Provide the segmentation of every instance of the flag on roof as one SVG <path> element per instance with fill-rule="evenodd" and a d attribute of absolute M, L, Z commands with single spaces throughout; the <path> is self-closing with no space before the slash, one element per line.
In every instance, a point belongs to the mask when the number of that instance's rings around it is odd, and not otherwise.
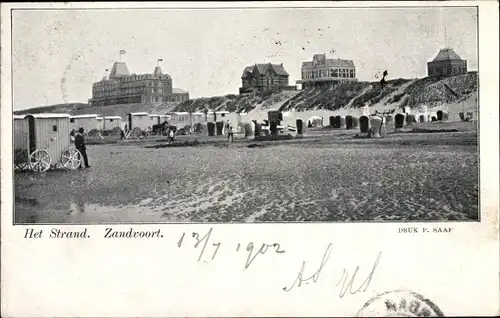
<path fill-rule="evenodd" d="M 126 54 L 126 51 L 124 50 L 120 50 L 120 54 Z"/>

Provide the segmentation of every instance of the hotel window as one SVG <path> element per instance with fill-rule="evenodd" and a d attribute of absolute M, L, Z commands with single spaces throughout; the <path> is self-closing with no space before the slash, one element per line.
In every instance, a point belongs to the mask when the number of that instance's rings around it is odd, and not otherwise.
<path fill-rule="evenodd" d="M 339 77 L 339 74 L 338 69 L 334 69 L 333 73 L 333 77 Z"/>

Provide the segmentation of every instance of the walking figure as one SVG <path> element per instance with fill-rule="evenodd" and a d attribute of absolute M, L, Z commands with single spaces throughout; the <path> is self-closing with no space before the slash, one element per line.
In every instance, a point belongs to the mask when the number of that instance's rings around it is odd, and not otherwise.
<path fill-rule="evenodd" d="M 231 142 L 235 141 L 234 140 L 233 135 L 234 135 L 233 132 L 233 130 L 232 126 L 229 126 L 228 131 L 228 143 L 230 138 L 231 138 Z"/>
<path fill-rule="evenodd" d="M 83 157 L 83 161 L 80 165 L 80 168 L 83 168 L 83 164 L 85 164 L 86 169 L 91 167 L 88 162 L 88 157 L 87 157 L 85 141 L 83 134 L 85 129 L 81 128 L 80 128 L 78 132 L 75 135 L 75 148 L 80 152 Z"/>

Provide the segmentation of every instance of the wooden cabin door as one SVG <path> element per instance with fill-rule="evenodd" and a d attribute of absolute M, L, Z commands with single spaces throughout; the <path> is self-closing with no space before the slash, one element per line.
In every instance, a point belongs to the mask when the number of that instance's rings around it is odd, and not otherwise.
<path fill-rule="evenodd" d="M 30 116 L 29 118 L 28 116 L 28 120 L 29 140 L 29 155 L 37 149 L 36 140 L 35 120 L 36 119 L 32 116 Z"/>

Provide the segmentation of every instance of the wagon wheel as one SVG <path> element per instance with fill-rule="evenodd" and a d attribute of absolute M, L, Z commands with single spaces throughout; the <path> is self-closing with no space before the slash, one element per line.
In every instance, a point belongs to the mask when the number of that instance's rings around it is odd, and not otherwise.
<path fill-rule="evenodd" d="M 61 155 L 61 163 L 63 167 L 67 169 L 74 170 L 80 167 L 82 161 L 82 157 L 80 152 L 75 148 L 67 148 Z"/>
<path fill-rule="evenodd" d="M 30 154 L 30 166 L 33 171 L 38 172 L 44 172 L 48 170 L 51 166 L 51 160 L 50 156 L 46 150 L 41 149 L 37 149 L 37 150 Z"/>

